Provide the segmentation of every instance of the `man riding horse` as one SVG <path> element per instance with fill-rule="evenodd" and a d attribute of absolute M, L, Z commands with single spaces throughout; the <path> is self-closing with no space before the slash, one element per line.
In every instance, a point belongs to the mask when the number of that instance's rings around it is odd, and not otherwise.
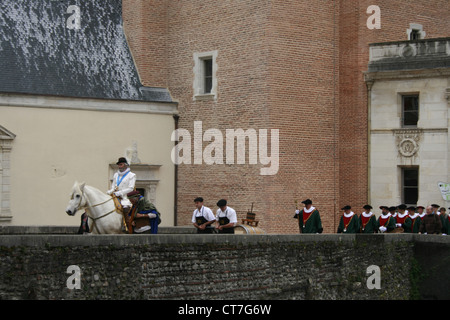
<path fill-rule="evenodd" d="M 118 167 L 118 171 L 114 174 L 111 189 L 107 191 L 108 196 L 113 194 L 119 199 L 122 206 L 123 214 L 128 220 L 128 214 L 131 210 L 132 204 L 128 198 L 127 199 L 127 194 L 135 189 L 136 176 L 137 175 L 130 171 L 129 165 L 126 158 L 120 157 L 117 163 Z M 126 221 L 127 225 L 130 221 Z"/>
<path fill-rule="evenodd" d="M 136 178 L 136 174 L 130 171 L 129 165 L 125 157 L 120 157 L 117 163 L 118 167 L 118 171 L 114 174 L 111 189 L 107 191 L 108 195 L 114 194 L 117 198 L 121 199 L 121 202 L 124 212 L 128 212 L 132 205 L 127 196 L 128 193 L 134 190 L 135 186 Z"/>

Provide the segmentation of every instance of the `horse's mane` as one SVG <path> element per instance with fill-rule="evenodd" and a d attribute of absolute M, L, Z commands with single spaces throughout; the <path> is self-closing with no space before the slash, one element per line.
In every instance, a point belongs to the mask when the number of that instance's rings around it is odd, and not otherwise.
<path fill-rule="evenodd" d="M 99 194 L 100 196 L 101 194 L 103 198 L 107 199 L 109 196 L 105 193 L 99 189 L 90 185 L 85 184 L 84 187 L 84 189 L 86 189 L 90 191 L 92 191 Z M 80 188 L 81 190 L 80 186 L 84 183 L 81 183 L 75 182 L 73 189 L 73 191 L 77 190 L 77 189 L 81 191 Z"/>

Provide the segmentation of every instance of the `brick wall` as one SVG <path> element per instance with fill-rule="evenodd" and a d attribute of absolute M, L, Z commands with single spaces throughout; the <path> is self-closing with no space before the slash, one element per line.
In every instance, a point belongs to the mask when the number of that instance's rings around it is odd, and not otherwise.
<path fill-rule="evenodd" d="M 141 82 L 144 86 L 155 87 L 162 87 L 166 88 L 168 83 L 167 74 L 167 8 L 167 1 L 163 0 L 150 0 L 146 1 L 138 0 L 122 0 L 124 29 L 136 66 L 138 70 Z"/>
<path fill-rule="evenodd" d="M 203 131 L 212 128 L 219 129 L 224 135 L 226 129 L 280 129 L 280 161 L 278 174 L 271 176 L 259 176 L 259 165 L 203 165 L 179 165 L 177 225 L 190 224 L 194 198 L 201 195 L 206 199 L 205 204 L 215 210 L 217 200 L 225 197 L 242 218 L 253 202 L 261 227 L 270 233 L 287 233 L 298 232 L 298 227 L 292 217 L 295 206 L 294 201 L 310 198 L 321 213 L 325 232 L 336 232 L 342 205 L 350 204 L 357 213 L 368 200 L 367 160 L 368 156 L 367 117 L 367 94 L 362 72 L 367 70 L 369 42 L 404 40 L 409 23 L 422 23 L 428 37 L 449 36 L 448 4 L 446 0 L 422 1 L 403 1 L 403 6 L 388 0 L 376 1 L 287 1 L 277 2 L 265 0 L 243 1 L 206 1 L 202 0 L 158 1 L 143 1 L 123 0 L 126 33 L 144 85 L 168 86 L 173 98 L 179 102 L 179 127 L 193 132 L 193 121 L 202 121 Z M 218 92 L 216 101 L 193 101 L 194 53 L 218 50 L 217 65 Z M 369 5 L 379 5 L 381 10 L 381 30 L 369 30 L 365 24 L 369 16 L 366 12 Z M 203 148 L 210 143 L 204 141 Z"/>

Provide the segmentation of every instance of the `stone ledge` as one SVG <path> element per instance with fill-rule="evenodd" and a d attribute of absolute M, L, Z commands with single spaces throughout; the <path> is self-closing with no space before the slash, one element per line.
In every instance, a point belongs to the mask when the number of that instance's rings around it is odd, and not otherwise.
<path fill-rule="evenodd" d="M 48 234 L 11 234 L 7 235 L 0 235 L 0 246 L 7 247 L 16 247 L 20 246 L 31 247 L 51 247 L 104 246 L 150 245 L 197 244 L 225 244 L 229 245 L 252 244 L 290 243 L 293 242 L 297 243 L 330 242 L 336 242 L 347 243 L 352 242 L 389 243 L 401 241 L 410 242 L 433 243 L 438 243 L 450 245 L 450 237 L 446 236 L 434 235 L 392 234 L 385 235 L 381 234 L 368 235 L 348 234 L 350 235 L 334 234 L 310 235 L 281 235 L 277 234 L 263 235 L 224 235 L 170 234 L 146 235 L 89 235 L 67 234 L 62 235 Z"/>

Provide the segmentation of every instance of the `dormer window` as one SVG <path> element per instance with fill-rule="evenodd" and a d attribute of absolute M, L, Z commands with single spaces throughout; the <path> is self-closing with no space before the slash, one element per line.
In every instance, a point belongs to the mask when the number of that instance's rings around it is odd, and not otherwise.
<path fill-rule="evenodd" d="M 408 37 L 408 40 L 412 41 L 417 40 L 424 39 L 426 34 L 424 30 L 423 32 L 423 26 L 420 24 L 414 23 L 410 23 L 410 28 L 408 28 L 406 32 Z"/>

